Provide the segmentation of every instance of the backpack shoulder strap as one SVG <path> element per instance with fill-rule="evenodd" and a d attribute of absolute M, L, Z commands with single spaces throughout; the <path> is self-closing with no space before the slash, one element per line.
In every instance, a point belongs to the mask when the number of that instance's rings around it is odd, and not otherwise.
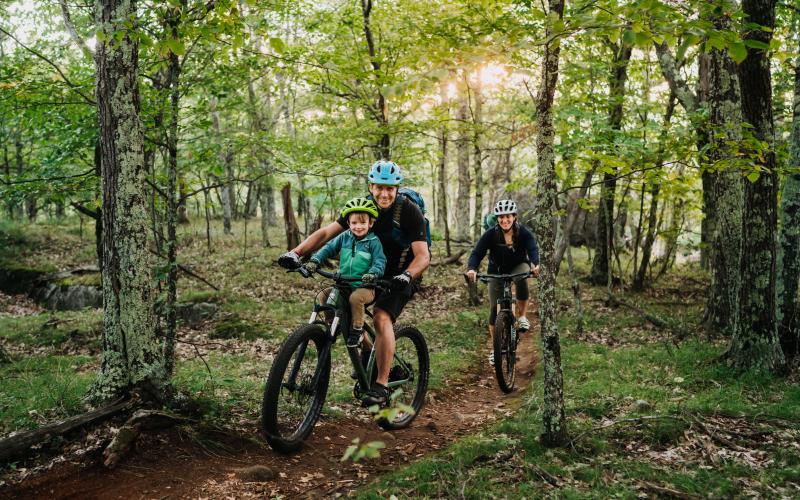
<path fill-rule="evenodd" d="M 406 195 L 402 193 L 398 193 L 397 198 L 393 212 L 393 224 L 395 228 L 400 228 L 400 221 L 402 213 L 403 208 L 407 200 Z"/>

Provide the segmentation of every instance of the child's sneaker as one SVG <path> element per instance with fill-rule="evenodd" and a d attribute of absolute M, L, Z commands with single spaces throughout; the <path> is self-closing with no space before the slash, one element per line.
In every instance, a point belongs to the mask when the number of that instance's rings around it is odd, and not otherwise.
<path fill-rule="evenodd" d="M 389 388 L 381 384 L 375 383 L 369 391 L 365 393 L 362 399 L 362 404 L 365 406 L 379 405 L 380 407 L 384 407 L 388 405 L 391 394 Z"/>
<path fill-rule="evenodd" d="M 353 328 L 349 331 L 346 342 L 347 347 L 358 347 L 360 343 L 363 333 L 363 329 L 357 329 Z"/>
<path fill-rule="evenodd" d="M 524 332 L 529 330 L 530 328 L 530 323 L 526 316 L 522 316 L 517 319 L 517 330 L 520 332 Z"/>

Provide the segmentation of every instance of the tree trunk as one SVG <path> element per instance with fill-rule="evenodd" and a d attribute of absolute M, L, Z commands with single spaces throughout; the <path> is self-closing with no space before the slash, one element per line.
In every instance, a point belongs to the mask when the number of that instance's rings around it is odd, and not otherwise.
<path fill-rule="evenodd" d="M 269 220 L 266 214 L 269 212 L 269 206 L 268 191 L 262 187 L 259 196 L 259 201 L 262 214 L 261 221 L 261 241 L 264 248 L 270 247 L 271 243 L 269 239 Z"/>
<path fill-rule="evenodd" d="M 210 100 L 210 107 L 214 131 L 217 138 L 220 149 L 219 158 L 224 168 L 226 177 L 224 181 L 215 176 L 214 180 L 222 184 L 218 191 L 223 212 L 223 220 L 224 234 L 228 235 L 232 233 L 231 222 L 233 215 L 233 201 L 234 194 L 232 184 L 232 155 L 227 146 L 223 144 L 220 122 L 217 110 L 218 100 L 216 96 L 212 96 Z"/>
<path fill-rule="evenodd" d="M 474 103 L 472 109 L 474 130 L 473 139 L 473 162 L 475 185 L 475 208 L 473 222 L 473 241 L 477 241 L 480 237 L 482 233 L 482 221 L 484 212 L 483 205 L 483 193 L 485 189 L 483 177 L 482 147 L 481 145 L 482 135 L 482 111 L 483 99 L 481 86 L 479 81 L 473 88 Z"/>
<path fill-rule="evenodd" d="M 740 289 L 740 322 L 732 337 L 728 357 L 729 363 L 737 369 L 759 369 L 775 372 L 783 370 L 786 362 L 777 336 L 776 313 L 776 250 L 777 200 L 778 178 L 774 147 L 770 62 L 767 52 L 762 49 L 748 48 L 747 58 L 738 66 L 741 89 L 743 119 L 751 125 L 753 137 L 768 144 L 767 151 L 753 151 L 755 164 L 761 174 L 755 182 L 746 182 L 744 192 L 743 232 L 749 234 L 742 245 L 742 271 L 741 282 L 748 284 Z M 771 31 L 754 30 L 743 33 L 743 38 L 769 44 L 775 24 L 775 0 L 743 0 L 742 7 L 748 21 L 766 27 Z"/>
<path fill-rule="evenodd" d="M 604 174 L 598 211 L 597 238 L 598 245 L 593 264 L 590 277 L 592 282 L 597 285 L 603 285 L 610 282 L 612 273 L 610 266 L 610 261 L 614 244 L 614 232 L 613 228 L 614 216 L 615 193 L 617 174 L 614 170 Z M 632 53 L 632 47 L 621 44 L 615 47 L 611 75 L 609 81 L 609 95 L 611 106 L 609 110 L 609 128 L 613 133 L 621 130 L 623 117 L 624 103 L 628 64 Z M 610 139 L 611 145 L 616 140 L 613 134 Z"/>
<path fill-rule="evenodd" d="M 438 166 L 439 172 L 439 197 L 438 216 L 442 228 L 443 228 L 446 247 L 446 253 L 448 257 L 451 255 L 451 239 L 449 222 L 447 184 L 448 135 L 448 129 L 446 119 L 440 131 L 439 141 L 440 151 Z"/>
<path fill-rule="evenodd" d="M 169 124 L 166 135 L 168 155 L 167 168 L 168 179 L 166 188 L 167 200 L 167 236 L 166 240 L 167 260 L 167 294 L 164 315 L 166 326 L 164 342 L 164 360 L 167 376 L 171 377 L 173 373 L 177 323 L 177 287 L 178 275 L 177 252 L 177 236 L 176 232 L 179 214 L 178 187 L 178 136 L 181 64 L 177 54 L 170 52 L 168 59 L 168 74 L 167 83 L 170 93 Z M 170 10 L 167 16 L 167 23 L 170 29 L 170 35 L 176 39 L 180 36 L 178 32 L 182 12 L 186 7 L 187 0 L 180 0 L 181 9 L 174 8 Z"/>
<path fill-rule="evenodd" d="M 577 220 L 581 210 L 579 200 L 585 198 L 599 162 L 593 160 L 590 170 L 585 173 L 582 183 L 577 196 L 568 196 L 566 214 L 558 242 L 556 247 L 554 259 L 555 271 L 557 275 L 565 253 L 568 249 L 572 232 L 574 225 Z"/>
<path fill-rule="evenodd" d="M 742 246 L 742 221 L 743 187 L 740 166 L 736 160 L 737 150 L 729 145 L 741 142 L 741 100 L 736 72 L 736 66 L 725 51 L 714 49 L 709 56 L 709 92 L 708 96 L 709 116 L 708 124 L 710 145 L 708 152 L 709 163 L 715 173 L 710 196 L 714 204 L 713 223 L 709 234 L 713 258 L 709 262 L 711 282 L 704 325 L 708 331 L 731 336 L 735 330 L 738 316 Z M 719 30 L 731 29 L 727 16 L 712 20 Z"/>
<path fill-rule="evenodd" d="M 647 270 L 650 263 L 653 245 L 655 241 L 658 224 L 658 212 L 661 183 L 659 176 L 663 167 L 659 167 L 652 181 L 648 183 L 648 189 L 650 196 L 650 205 L 648 215 L 647 232 L 642 245 L 642 257 L 632 284 L 633 289 L 639 291 L 644 289 Z M 666 143 L 669 127 L 676 103 L 676 95 L 671 91 L 663 121 L 663 127 L 656 157 L 656 165 L 660 166 L 664 160 Z"/>
<path fill-rule="evenodd" d="M 788 167 L 792 169 L 785 179 L 781 203 L 781 223 L 777 289 L 778 301 L 777 319 L 779 326 L 779 335 L 783 351 L 788 359 L 800 355 L 800 336 L 797 319 L 797 301 L 798 281 L 800 277 L 800 81 L 800 58 L 796 58 L 795 63 L 793 110 L 793 120 L 789 163 Z M 800 14 L 795 17 L 800 19 Z"/>
<path fill-rule="evenodd" d="M 155 331 L 156 320 L 153 308 L 153 267 L 148 241 L 144 156 L 144 132 L 139 118 L 138 69 L 138 37 L 136 31 L 137 10 L 135 1 L 98 0 L 96 4 L 96 24 L 103 36 L 98 38 L 96 58 L 96 90 L 99 119 L 103 200 L 103 257 L 104 331 L 101 370 L 91 392 L 95 400 L 107 400 L 127 393 L 134 387 L 145 387 L 154 398 L 161 398 L 168 385 L 168 376 L 165 369 L 161 341 Z"/>
<path fill-rule="evenodd" d="M 555 165 L 554 138 L 555 134 L 552 122 L 552 107 L 558 76 L 560 37 L 550 38 L 552 28 L 548 26 L 545 39 L 550 40 L 545 47 L 542 69 L 542 81 L 536 105 L 538 127 L 536 144 L 538 163 L 538 173 L 537 190 L 539 198 L 536 213 L 538 234 L 541 254 L 541 273 L 539 281 L 539 291 L 544 387 L 543 428 L 542 443 L 547 446 L 559 446 L 565 444 L 567 440 L 563 390 L 563 378 L 557 316 L 556 289 L 556 277 L 554 257 L 557 219 L 557 189 Z M 550 18 L 563 19 L 564 0 L 550 0 Z"/>
<path fill-rule="evenodd" d="M 372 32 L 371 27 L 370 17 L 373 4 L 372 0 L 361 0 L 363 24 L 364 33 L 371 65 L 372 67 L 375 80 L 376 91 L 375 102 L 372 109 L 367 109 L 368 114 L 372 115 L 376 120 L 379 130 L 379 136 L 375 148 L 375 153 L 376 159 L 384 159 L 389 160 L 391 157 L 390 145 L 391 141 L 388 128 L 388 104 L 381 90 L 382 84 L 381 64 L 379 59 L 376 55 L 376 49 Z"/>
<path fill-rule="evenodd" d="M 468 101 L 466 96 L 462 96 L 457 113 L 458 131 L 458 138 L 456 142 L 457 154 L 458 180 L 458 185 L 456 205 L 456 236 L 458 240 L 463 242 L 469 240 L 470 183 L 470 173 L 469 169 L 470 155 L 469 146 L 470 140 L 466 125 L 468 117 Z"/>
<path fill-rule="evenodd" d="M 297 223 L 292 205 L 291 194 L 291 184 L 287 183 L 282 189 L 283 208 L 286 234 L 287 240 L 287 250 L 292 250 L 298 246 L 300 242 L 300 236 L 299 227 Z"/>
<path fill-rule="evenodd" d="M 178 205 L 178 224 L 188 224 L 190 221 L 188 214 L 187 202 L 188 188 L 184 177 L 179 172 L 178 179 L 179 192 Z"/>

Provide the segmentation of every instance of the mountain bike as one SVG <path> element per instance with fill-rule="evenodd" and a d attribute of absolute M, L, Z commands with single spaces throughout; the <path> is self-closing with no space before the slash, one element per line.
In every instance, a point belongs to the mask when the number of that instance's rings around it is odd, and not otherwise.
<path fill-rule="evenodd" d="M 531 275 L 530 270 L 522 273 L 512 274 L 477 274 L 477 279 L 486 283 L 494 279 L 502 281 L 502 294 L 498 299 L 499 310 L 496 317 L 493 340 L 493 349 L 494 367 L 498 385 L 504 393 L 510 393 L 514 389 L 515 377 L 516 351 L 519 338 L 515 326 L 515 318 L 511 308 L 513 300 L 511 286 L 515 279 L 525 279 Z"/>
<path fill-rule="evenodd" d="M 324 305 L 316 301 L 308 323 L 297 328 L 281 345 L 268 375 L 262 405 L 262 428 L 269 445 L 278 452 L 290 453 L 298 450 L 311 433 L 322 412 L 330 380 L 332 348 L 341 331 L 347 332 L 350 327 L 350 307 L 348 299 L 352 282 L 361 281 L 361 277 L 348 277 L 318 269 L 316 273 L 333 281 L 332 289 Z M 395 326 L 396 349 L 390 371 L 388 387 L 392 393 L 390 411 L 381 413 L 378 424 L 386 430 L 404 429 L 412 422 L 424 404 L 429 375 L 429 355 L 425 338 L 419 330 L 412 326 Z M 374 345 L 375 331 L 366 321 L 363 329 L 371 342 L 369 351 L 360 352 L 359 347 L 347 347 L 349 358 L 353 366 L 356 380 L 353 391 L 355 397 L 360 400 L 371 388 L 377 377 L 377 370 Z M 378 292 L 388 291 L 392 285 L 386 280 L 377 280 L 374 285 Z M 308 278 L 312 275 L 306 268 L 295 270 Z M 373 313 L 367 308 L 366 315 L 371 318 Z"/>

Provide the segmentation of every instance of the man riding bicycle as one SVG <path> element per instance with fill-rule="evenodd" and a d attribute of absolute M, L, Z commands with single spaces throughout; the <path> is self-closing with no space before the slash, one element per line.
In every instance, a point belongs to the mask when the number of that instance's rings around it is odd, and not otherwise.
<path fill-rule="evenodd" d="M 406 196 L 398 197 L 398 191 L 403 179 L 399 166 L 392 161 L 380 160 L 373 164 L 368 174 L 369 188 L 372 198 L 380 210 L 372 230 L 382 244 L 386 259 L 385 277 L 391 277 L 393 289 L 379 294 L 374 303 L 373 321 L 376 332 L 375 349 L 377 368 L 377 377 L 373 389 L 365 395 L 363 401 L 370 405 L 386 405 L 390 395 L 388 387 L 389 375 L 395 349 L 394 323 L 419 287 L 422 273 L 428 268 L 430 261 L 425 222 L 420 208 Z M 301 266 L 301 257 L 309 255 L 330 240 L 348 228 L 348 220 L 341 216 L 338 220 L 312 233 L 294 249 L 280 256 L 278 263 L 289 270 Z"/>

